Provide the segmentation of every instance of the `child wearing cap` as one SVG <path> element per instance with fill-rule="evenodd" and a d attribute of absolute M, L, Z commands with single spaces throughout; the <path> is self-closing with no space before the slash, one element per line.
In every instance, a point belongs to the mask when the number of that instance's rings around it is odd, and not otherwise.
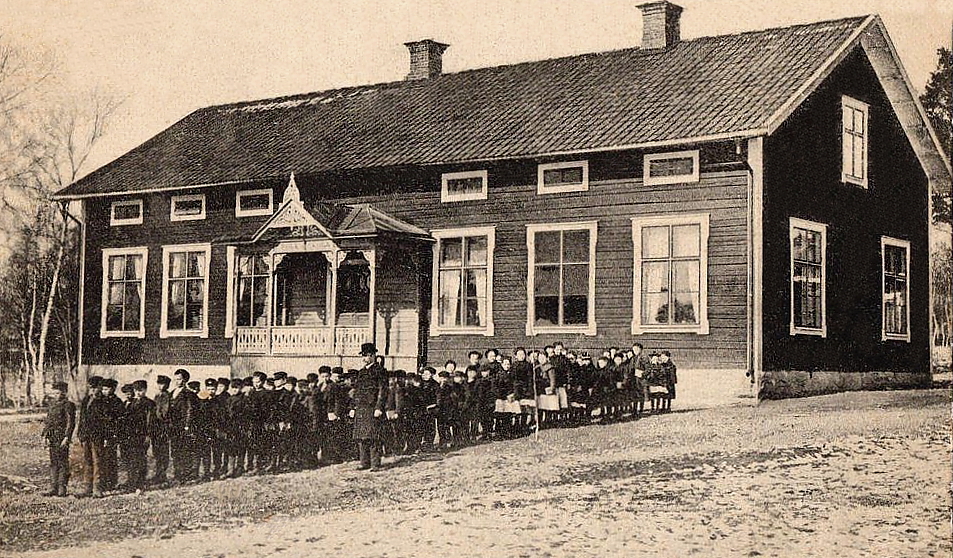
<path fill-rule="evenodd" d="M 44 495 L 49 496 L 67 496 L 67 487 L 70 475 L 69 462 L 69 453 L 71 441 L 76 422 L 76 406 L 67 397 L 68 385 L 64 382 L 55 382 L 52 387 L 53 401 L 48 409 L 42 435 L 49 447 L 51 482 L 51 490 Z"/>

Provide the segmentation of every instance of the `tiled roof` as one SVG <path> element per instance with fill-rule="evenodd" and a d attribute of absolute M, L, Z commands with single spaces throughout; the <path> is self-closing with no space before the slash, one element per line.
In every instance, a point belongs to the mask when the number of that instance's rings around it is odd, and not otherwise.
<path fill-rule="evenodd" d="M 76 196 L 283 177 L 294 171 L 299 174 L 398 165 L 425 165 L 603 149 L 723 135 L 760 129 L 865 22 L 864 16 L 768 30 L 682 41 L 665 50 L 629 49 L 465 71 L 422 80 L 355 87 L 268 100 L 209 107 L 195 111 L 150 140 L 63 190 L 60 196 Z"/>

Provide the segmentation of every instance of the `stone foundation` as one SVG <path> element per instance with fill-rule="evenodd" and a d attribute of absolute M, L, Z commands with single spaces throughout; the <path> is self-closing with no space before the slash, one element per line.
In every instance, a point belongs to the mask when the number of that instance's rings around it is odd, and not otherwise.
<path fill-rule="evenodd" d="M 759 399 L 777 399 L 818 395 L 847 391 L 925 388 L 931 385 L 930 373 L 871 371 L 873 372 L 803 371 L 764 371 L 760 379 Z"/>

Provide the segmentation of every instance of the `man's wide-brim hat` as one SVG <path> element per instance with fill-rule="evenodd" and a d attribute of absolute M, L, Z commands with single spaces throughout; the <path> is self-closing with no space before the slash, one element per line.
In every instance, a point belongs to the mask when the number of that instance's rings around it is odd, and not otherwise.
<path fill-rule="evenodd" d="M 360 350 L 360 356 L 376 355 L 378 351 L 376 347 L 373 343 L 362 343 Z"/>

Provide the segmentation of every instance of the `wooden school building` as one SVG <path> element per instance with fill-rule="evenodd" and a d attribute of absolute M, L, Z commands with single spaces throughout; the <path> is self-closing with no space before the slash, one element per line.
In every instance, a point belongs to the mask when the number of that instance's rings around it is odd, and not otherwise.
<path fill-rule="evenodd" d="M 361 342 L 374 341 L 392 369 L 465 358 L 467 349 L 541 347 L 559 340 L 574 349 L 595 351 L 639 342 L 651 349 L 670 349 L 679 365 L 680 394 L 752 379 L 761 398 L 865 387 L 921 385 L 929 381 L 929 228 L 931 187 L 950 184 L 950 172 L 880 17 L 866 16 L 690 40 L 680 38 L 681 8 L 664 0 L 641 5 L 644 27 L 641 47 L 444 74 L 441 63 L 448 45 L 429 40 L 408 43 L 411 70 L 401 81 L 202 108 L 57 194 L 82 207 L 81 365 L 90 373 L 132 379 L 186 367 L 200 377 L 283 371 L 301 376 L 323 364 L 354 366 Z"/>

